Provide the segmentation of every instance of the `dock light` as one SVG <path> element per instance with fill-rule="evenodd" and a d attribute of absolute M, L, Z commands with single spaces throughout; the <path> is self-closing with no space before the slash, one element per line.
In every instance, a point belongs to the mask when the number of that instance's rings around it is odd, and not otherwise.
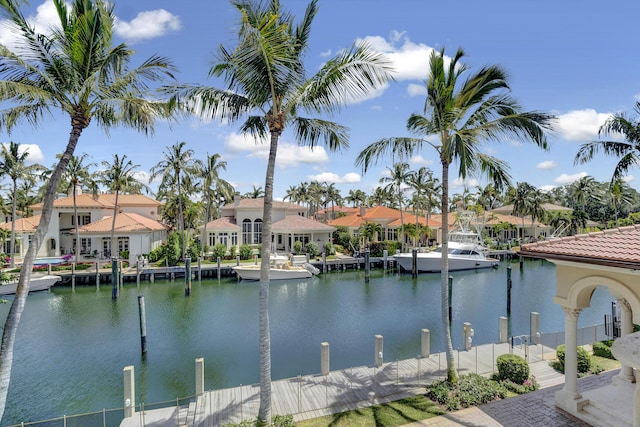
<path fill-rule="evenodd" d="M 131 405 L 131 400 L 128 398 L 126 398 L 124 404 L 125 402 L 125 407 L 130 407 Z"/>
<path fill-rule="evenodd" d="M 383 352 L 381 352 L 383 351 L 379 352 L 378 356 L 381 361 L 383 358 Z"/>

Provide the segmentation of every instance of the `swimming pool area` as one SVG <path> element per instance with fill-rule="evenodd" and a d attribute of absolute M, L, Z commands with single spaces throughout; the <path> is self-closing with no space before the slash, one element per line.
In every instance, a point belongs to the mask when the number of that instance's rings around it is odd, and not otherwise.
<path fill-rule="evenodd" d="M 56 257 L 48 257 L 36 258 L 34 262 L 34 265 L 39 265 L 39 266 L 52 264 L 51 265 L 63 264 L 69 261 L 69 259 L 73 257 L 72 256 L 64 255 L 66 256 Z"/>

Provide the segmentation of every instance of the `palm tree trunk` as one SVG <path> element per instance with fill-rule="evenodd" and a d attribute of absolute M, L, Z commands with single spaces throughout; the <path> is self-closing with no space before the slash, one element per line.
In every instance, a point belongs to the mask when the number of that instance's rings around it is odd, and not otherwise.
<path fill-rule="evenodd" d="M 115 231 L 116 217 L 118 209 L 119 189 L 116 189 L 115 201 L 114 205 L 114 209 L 112 221 L 111 234 L 110 238 L 111 242 L 111 256 L 113 257 L 114 251 L 117 259 L 119 256 L 119 252 L 117 249 L 117 245 L 115 239 Z"/>
<path fill-rule="evenodd" d="M 83 129 L 81 124 L 74 124 L 69 139 L 67 146 L 58 164 L 51 175 L 46 188 L 41 219 L 26 253 L 23 262 L 18 282 L 17 290 L 4 325 L 0 347 L 0 419 L 2 419 L 6 405 L 6 400 L 10 382 L 13 359 L 13 351 L 18 328 L 24 308 L 29 290 L 31 273 L 36 255 L 48 230 L 52 214 L 52 208 L 62 174 L 66 168 L 74 152 Z"/>
<path fill-rule="evenodd" d="M 271 132 L 271 138 L 270 149 L 266 174 L 263 214 L 260 279 L 259 294 L 259 336 L 260 370 L 260 402 L 258 418 L 268 426 L 271 422 L 271 365 L 270 342 L 270 329 L 268 309 L 270 272 L 271 239 L 273 192 L 273 183 L 277 148 L 280 132 Z"/>
<path fill-rule="evenodd" d="M 15 224 L 17 212 L 17 202 L 16 198 L 17 192 L 17 179 L 13 179 L 13 190 L 12 213 L 12 221 L 10 241 L 10 253 L 11 257 L 10 264 L 11 268 L 15 268 Z"/>
<path fill-rule="evenodd" d="M 447 373 L 447 380 L 452 383 L 457 383 L 457 376 L 451 336 L 450 322 L 448 306 L 449 296 L 448 278 L 449 274 L 448 254 L 448 176 L 449 164 L 443 160 L 442 164 L 443 168 L 442 173 L 442 196 L 441 201 L 442 223 L 442 245 L 441 268 L 441 311 L 442 325 L 444 333 L 446 349 Z"/>

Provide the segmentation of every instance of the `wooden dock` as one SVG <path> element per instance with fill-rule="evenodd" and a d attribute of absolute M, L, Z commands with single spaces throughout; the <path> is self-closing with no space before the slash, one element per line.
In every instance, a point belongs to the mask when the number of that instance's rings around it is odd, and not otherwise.
<path fill-rule="evenodd" d="M 272 382 L 272 414 L 293 414 L 296 421 L 324 416 L 395 400 L 423 393 L 426 385 L 446 377 L 446 362 L 444 352 L 425 358 L 420 357 L 385 363 L 380 366 L 363 366 L 334 371 L 325 376 L 320 374 L 295 377 Z M 124 419 L 120 427 L 135 427 L 152 426 L 156 427 L 183 426 L 210 427 L 257 418 L 259 403 L 259 385 L 255 384 L 225 389 L 208 391 L 194 399 L 187 405 L 148 410 L 142 409 L 143 405 L 139 405 L 133 417 Z M 489 376 L 496 371 L 495 360 L 499 355 L 511 352 L 525 357 L 524 347 L 510 347 L 507 343 L 476 346 L 468 351 L 455 351 L 458 374 L 476 373 Z M 540 345 L 532 345 L 527 349 L 531 370 L 541 387 L 556 385 L 564 382 L 564 375 L 555 372 L 547 362 L 555 357 L 554 350 Z"/>

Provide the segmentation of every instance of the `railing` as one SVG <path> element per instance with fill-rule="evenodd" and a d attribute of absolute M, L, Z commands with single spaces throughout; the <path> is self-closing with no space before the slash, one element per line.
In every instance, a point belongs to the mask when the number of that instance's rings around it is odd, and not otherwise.
<path fill-rule="evenodd" d="M 327 376 L 317 375 L 299 376 L 287 379 L 274 381 L 279 387 L 273 387 L 273 393 L 282 393 L 277 399 L 285 410 L 278 413 L 294 414 L 297 420 L 316 417 L 318 412 L 333 413 L 410 396 L 420 392 L 429 384 L 446 377 L 446 359 L 444 353 L 438 353 L 426 358 L 418 357 L 385 363 L 380 366 L 365 366 L 332 371 Z M 136 405 L 133 426 L 153 426 L 153 413 L 164 408 L 175 421 L 175 426 L 189 425 L 189 416 L 193 414 L 188 405 L 199 405 L 199 411 L 207 414 L 204 426 L 222 425 L 255 418 L 259 401 L 256 385 L 208 391 L 200 398 L 192 396 L 150 404 L 140 403 Z M 470 350 L 455 350 L 454 355 L 458 374 L 475 373 L 488 376 L 497 371 L 495 361 L 498 356 L 508 353 L 520 355 L 530 363 L 553 359 L 556 346 L 564 344 L 565 332 L 541 333 L 538 345 L 534 345 L 530 337 L 526 336 L 515 337 L 507 343 L 496 343 L 473 346 Z M 96 412 L 12 425 L 8 427 L 81 427 L 88 426 L 118 427 L 124 418 L 124 407 Z M 605 333 L 605 324 L 579 328 L 577 336 L 579 346 L 610 338 Z"/>

